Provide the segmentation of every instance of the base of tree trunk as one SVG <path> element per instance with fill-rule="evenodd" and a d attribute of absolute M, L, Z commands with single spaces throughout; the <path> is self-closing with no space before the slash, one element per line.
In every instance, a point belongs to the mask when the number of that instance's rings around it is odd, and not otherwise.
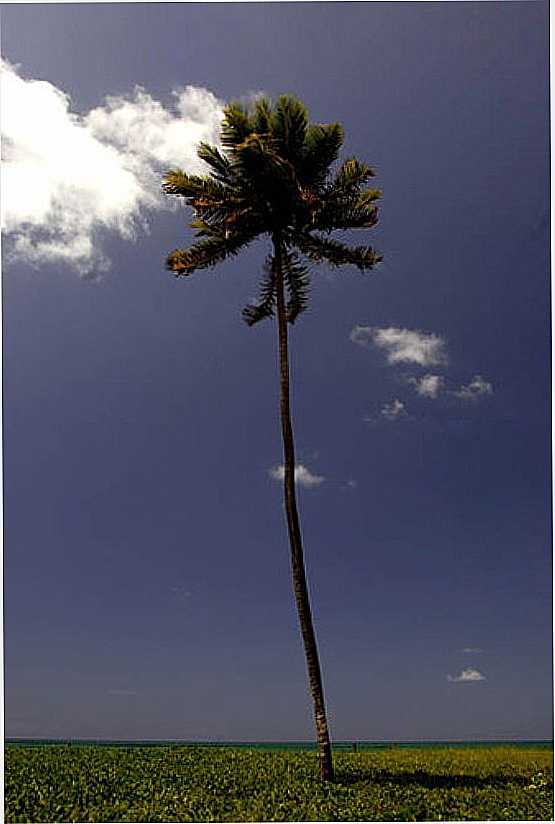
<path fill-rule="evenodd" d="M 328 743 L 320 747 L 319 753 L 320 761 L 320 777 L 322 781 L 334 782 L 334 774 L 331 751 L 331 744 Z"/>

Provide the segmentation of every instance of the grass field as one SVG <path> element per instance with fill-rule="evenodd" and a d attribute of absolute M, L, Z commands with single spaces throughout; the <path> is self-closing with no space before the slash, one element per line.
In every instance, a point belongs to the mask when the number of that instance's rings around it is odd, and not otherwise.
<path fill-rule="evenodd" d="M 515 820 L 552 820 L 553 807 L 552 750 L 499 747 L 468 749 L 397 749 L 335 754 L 336 784 L 321 784 L 317 777 L 317 755 L 313 752 L 273 752 L 181 746 L 137 747 L 87 747 L 7 745 L 5 756 L 5 818 L 6 822 L 233 821 L 296 821 Z"/>

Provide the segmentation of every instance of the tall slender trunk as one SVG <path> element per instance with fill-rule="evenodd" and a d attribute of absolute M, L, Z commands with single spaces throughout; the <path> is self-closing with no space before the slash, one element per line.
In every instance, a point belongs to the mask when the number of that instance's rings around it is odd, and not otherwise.
<path fill-rule="evenodd" d="M 280 407 L 284 454 L 284 497 L 291 552 L 292 578 L 300 626 L 303 640 L 308 673 L 309 684 L 313 705 L 320 760 L 320 775 L 322 780 L 333 781 L 334 776 L 330 741 L 327 722 L 321 673 L 316 639 L 313 624 L 305 571 L 300 525 L 296 502 L 294 475 L 295 464 L 294 443 L 290 411 L 289 384 L 288 339 L 282 261 L 282 244 L 280 236 L 277 231 L 273 237 L 275 265 L 277 314 L 279 346 L 280 382 Z"/>

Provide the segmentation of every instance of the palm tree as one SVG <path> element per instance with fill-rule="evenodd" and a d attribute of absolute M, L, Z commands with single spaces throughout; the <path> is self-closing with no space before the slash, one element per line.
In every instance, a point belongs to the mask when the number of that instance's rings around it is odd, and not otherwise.
<path fill-rule="evenodd" d="M 210 169 L 207 176 L 192 175 L 178 169 L 166 173 L 163 185 L 166 194 L 181 197 L 193 211 L 195 219 L 190 223 L 199 239 L 186 249 L 176 249 L 167 257 L 167 267 L 177 277 L 189 276 L 193 271 L 209 268 L 236 254 L 259 236 L 268 235 L 272 249 L 265 263 L 258 302 L 245 306 L 242 316 L 249 326 L 276 314 L 279 346 L 280 407 L 284 454 L 284 498 L 290 544 L 293 586 L 306 658 L 320 757 L 320 778 L 333 781 L 333 769 L 320 666 L 304 566 L 302 541 L 295 491 L 295 453 L 290 409 L 287 323 L 293 324 L 308 304 L 310 264 L 324 262 L 335 268 L 350 264 L 362 271 L 370 269 L 383 258 L 372 247 L 347 245 L 330 237 L 331 231 L 373 227 L 379 218 L 376 202 L 382 193 L 366 184 L 375 175 L 369 166 L 351 157 L 331 172 L 345 137 L 340 124 L 310 124 L 306 107 L 294 96 L 281 96 L 274 106 L 267 98 L 258 99 L 250 108 L 234 102 L 225 108 L 221 131 L 222 150 L 202 142 L 197 153 Z"/>

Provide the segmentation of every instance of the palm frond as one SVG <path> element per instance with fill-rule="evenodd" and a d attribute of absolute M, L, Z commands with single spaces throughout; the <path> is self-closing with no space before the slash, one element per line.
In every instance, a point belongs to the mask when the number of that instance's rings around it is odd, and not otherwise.
<path fill-rule="evenodd" d="M 298 316 L 307 309 L 309 297 L 309 288 L 310 280 L 308 267 L 302 263 L 297 253 L 293 250 L 286 249 L 282 257 L 282 267 L 289 298 L 286 309 L 287 321 L 293 324 Z"/>
<path fill-rule="evenodd" d="M 199 158 L 208 164 L 211 170 L 210 175 L 218 181 L 229 185 L 233 183 L 231 163 L 226 156 L 221 154 L 217 147 L 207 143 L 201 142 L 198 147 L 197 154 Z"/>
<path fill-rule="evenodd" d="M 314 124 L 309 126 L 306 132 L 304 150 L 304 155 L 301 169 L 299 173 L 302 181 L 316 187 L 323 185 L 329 173 L 330 168 L 338 156 L 344 139 L 344 131 L 339 123 L 331 124 Z"/>
<path fill-rule="evenodd" d="M 336 203 L 326 203 L 322 209 L 315 216 L 313 222 L 313 229 L 330 231 L 360 228 L 371 228 L 377 224 L 379 215 L 377 206 L 369 204 L 348 204 Z"/>
<path fill-rule="evenodd" d="M 254 236 L 264 231 L 265 225 L 263 218 L 257 213 L 253 206 L 245 205 L 243 201 L 231 201 L 227 203 L 203 204 L 195 203 L 195 218 L 190 224 L 191 228 L 196 229 L 195 236 L 200 237 L 206 236 L 227 239 L 232 235 Z"/>
<path fill-rule="evenodd" d="M 221 128 L 221 141 L 223 146 L 228 149 L 233 149 L 244 141 L 248 135 L 254 131 L 254 125 L 246 107 L 238 102 L 233 102 L 224 109 L 224 117 Z"/>
<path fill-rule="evenodd" d="M 233 194 L 228 186 L 221 182 L 207 176 L 202 176 L 189 174 L 180 169 L 176 169 L 167 171 L 163 179 L 162 189 L 165 194 L 177 196 L 191 199 L 198 198 L 218 200 L 228 199 Z"/>
<path fill-rule="evenodd" d="M 187 276 L 197 270 L 209 268 L 231 256 L 235 255 L 253 239 L 252 235 L 243 235 L 237 234 L 226 237 L 217 237 L 213 235 L 192 245 L 185 249 L 176 249 L 169 254 L 166 260 L 166 268 L 172 272 L 176 277 Z"/>
<path fill-rule="evenodd" d="M 179 196 L 185 198 L 187 204 L 194 212 L 197 224 L 199 220 L 214 226 L 221 224 L 227 226 L 235 226 L 240 222 L 243 227 L 253 220 L 247 220 L 248 215 L 253 216 L 256 212 L 254 201 L 246 199 L 240 191 L 212 178 L 207 176 L 203 177 L 190 175 L 180 170 L 172 170 L 165 175 L 163 186 L 163 191 L 167 194 Z M 192 227 L 203 230 L 204 226 L 196 225 Z"/>
<path fill-rule="evenodd" d="M 362 207 L 374 202 L 382 198 L 383 194 L 382 189 L 367 189 L 359 194 L 357 201 L 357 207 Z"/>
<path fill-rule="evenodd" d="M 270 127 L 272 135 L 279 145 L 280 153 L 294 164 L 301 160 L 305 139 L 306 131 L 308 127 L 308 111 L 302 102 L 292 95 L 281 95 L 271 113 L 270 122 Z"/>
<path fill-rule="evenodd" d="M 260 294 L 259 301 L 254 304 L 248 304 L 242 311 L 243 320 L 250 326 L 255 324 L 266 318 L 273 316 L 276 297 L 276 289 L 275 262 L 274 257 L 270 255 L 266 260 L 263 269 L 264 275 L 260 285 Z"/>
<path fill-rule="evenodd" d="M 242 168 L 246 166 L 248 172 L 266 173 L 270 171 L 292 176 L 294 172 L 293 167 L 277 148 L 274 140 L 270 137 L 252 133 L 236 148 L 232 162 L 235 168 Z"/>
<path fill-rule="evenodd" d="M 263 97 L 256 100 L 253 118 L 254 131 L 259 134 L 268 134 L 270 131 L 271 105 L 268 98 Z"/>
<path fill-rule="evenodd" d="M 326 262 L 334 268 L 345 265 L 354 265 L 361 271 L 370 269 L 384 258 L 370 246 L 355 246 L 351 247 L 338 241 L 326 238 L 307 232 L 297 232 L 294 236 L 294 242 L 301 252 L 314 262 Z"/>
<path fill-rule="evenodd" d="M 365 163 L 352 157 L 342 163 L 335 176 L 326 188 L 325 197 L 329 203 L 348 203 L 352 205 L 356 202 L 362 204 L 361 197 L 367 202 L 378 200 L 382 194 L 380 189 L 364 189 L 370 178 L 375 177 L 375 172 Z"/>
<path fill-rule="evenodd" d="M 375 176 L 375 172 L 367 164 L 357 160 L 356 158 L 349 158 L 342 163 L 330 185 L 327 190 L 328 196 L 339 197 L 349 197 L 360 192 L 365 183 L 371 178 Z"/>
<path fill-rule="evenodd" d="M 371 228 L 378 222 L 378 210 L 375 202 L 380 199 L 382 192 L 378 188 L 365 189 L 367 181 L 374 176 L 374 172 L 368 165 L 351 158 L 343 163 L 331 183 L 326 187 L 321 199 L 322 205 L 313 222 L 314 228 L 330 231 L 336 229 L 359 228 Z"/>
<path fill-rule="evenodd" d="M 196 175 L 192 175 L 178 168 L 177 169 L 169 170 L 164 176 L 162 185 L 162 189 L 165 194 L 183 197 L 192 197 L 201 192 L 205 188 L 206 178 Z"/>
<path fill-rule="evenodd" d="M 293 206 L 298 188 L 295 171 L 292 164 L 277 148 L 273 139 L 252 132 L 233 152 L 232 162 L 234 173 L 242 192 L 247 199 L 268 214 L 268 210 L 264 208 L 264 204 L 270 204 L 274 214 L 284 209 L 284 200 L 289 211 Z"/>

